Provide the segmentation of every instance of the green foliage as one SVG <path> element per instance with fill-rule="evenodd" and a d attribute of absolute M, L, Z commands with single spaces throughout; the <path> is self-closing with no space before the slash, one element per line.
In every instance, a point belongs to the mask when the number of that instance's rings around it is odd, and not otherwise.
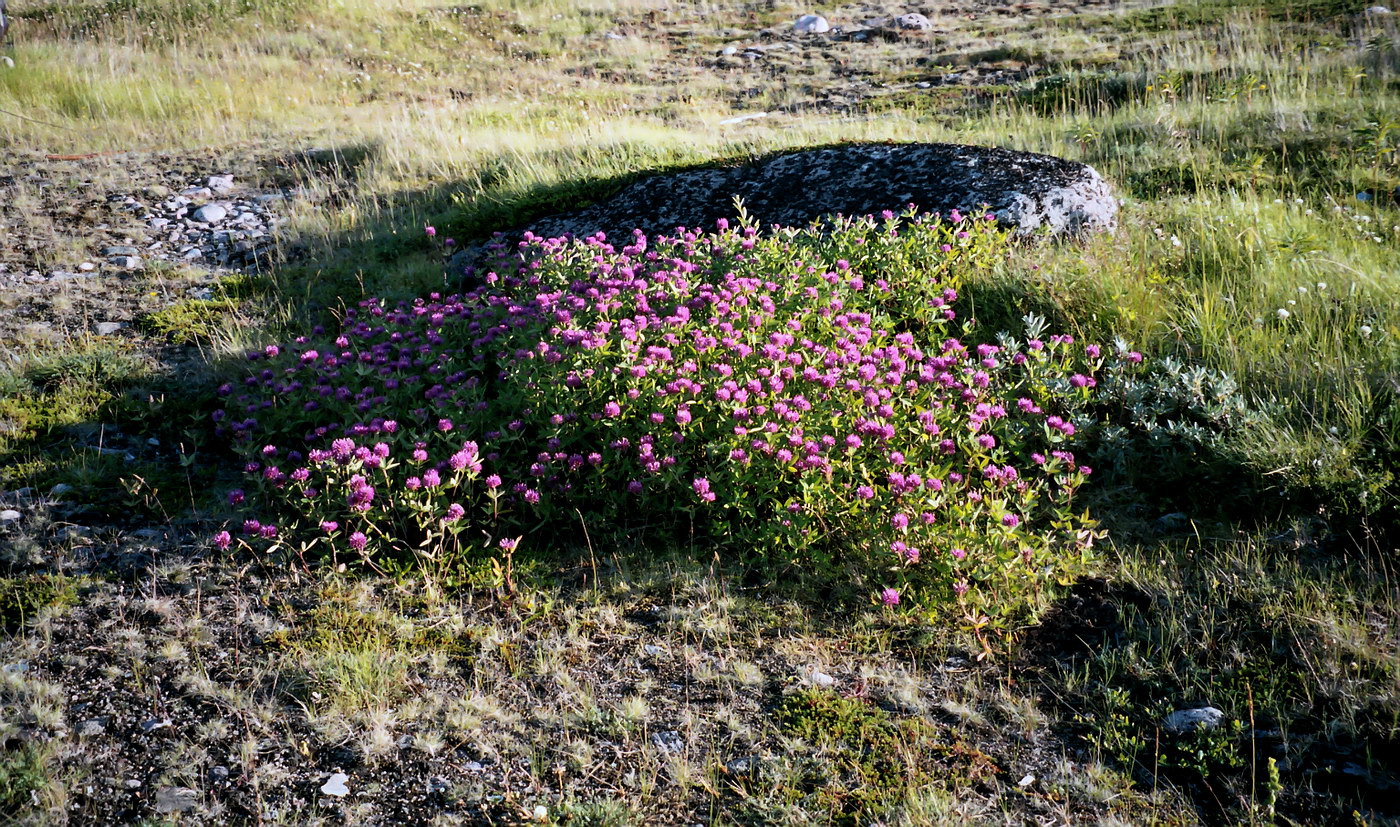
<path fill-rule="evenodd" d="M 239 310 L 239 302 L 233 298 L 215 298 L 203 300 L 184 300 L 143 316 L 138 321 L 138 327 L 144 332 L 164 338 L 173 344 L 182 345 L 199 343 L 208 344 L 229 324 L 230 317 Z"/>
<path fill-rule="evenodd" d="M 238 389 L 230 383 L 220 428 L 239 446 L 261 511 L 245 528 L 249 544 L 281 554 L 369 563 L 416 558 L 435 568 L 444 557 L 488 557 L 524 536 L 573 531 L 578 517 L 626 531 L 648 524 L 648 538 L 695 531 L 741 563 L 768 570 L 799 569 L 837 583 L 847 578 L 892 606 L 905 601 L 982 626 L 1004 628 L 1083 565 L 1094 524 L 1072 501 L 1086 475 L 1063 450 L 1076 425 L 1058 414 L 1092 396 L 1093 373 L 1136 355 L 1075 345 L 1071 336 L 967 346 L 949 337 L 961 277 L 990 266 L 1005 253 L 1006 235 L 990 221 L 935 221 L 909 215 L 758 235 L 753 227 L 664 242 L 637 237 L 621 251 L 591 243 L 543 243 L 506 255 L 476 292 L 394 305 L 371 299 L 348 313 L 341 333 L 251 354 L 252 372 Z"/>
<path fill-rule="evenodd" d="M 77 584 L 73 579 L 57 574 L 40 573 L 23 575 L 0 579 L 0 627 L 7 631 L 13 631 L 46 609 L 69 607 L 77 602 Z"/>
<path fill-rule="evenodd" d="M 828 690 L 808 689 L 785 697 L 774 711 L 775 720 L 784 734 L 801 739 L 813 749 L 792 754 L 793 763 L 787 771 L 770 771 L 759 784 L 778 786 L 764 791 L 764 797 L 788 802 L 806 811 L 820 813 L 827 823 L 846 825 L 865 824 L 880 817 L 938 777 L 954 774 L 977 778 L 996 769 L 990 758 L 961 744 L 949 745 L 941 742 L 928 724 L 917 718 L 897 718 L 864 698 L 844 697 Z"/>
<path fill-rule="evenodd" d="M 0 747 L 0 816 L 17 819 L 32 808 L 32 795 L 49 783 L 51 776 L 49 765 L 50 751 L 36 744 L 25 743 Z"/>
<path fill-rule="evenodd" d="M 1114 372 L 1102 384 L 1093 406 L 1102 423 L 1086 436 L 1094 467 L 1105 476 L 1107 485 L 1129 485 L 1146 495 L 1178 507 L 1214 510 L 1250 497 L 1241 486 L 1257 492 L 1262 483 L 1249 465 L 1248 453 L 1267 422 L 1267 416 L 1248 403 L 1231 376 L 1199 366 L 1189 367 L 1169 357 L 1146 364 L 1131 372 Z"/>

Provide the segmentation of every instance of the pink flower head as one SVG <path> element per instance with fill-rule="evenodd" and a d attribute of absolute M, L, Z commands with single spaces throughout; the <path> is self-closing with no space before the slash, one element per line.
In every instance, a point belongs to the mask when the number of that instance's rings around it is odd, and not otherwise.
<path fill-rule="evenodd" d="M 368 539 L 364 533 L 358 531 L 351 534 L 348 539 L 348 543 L 351 549 L 358 551 L 362 551 L 367 545 Z"/>
<path fill-rule="evenodd" d="M 231 546 L 232 539 L 230 534 L 226 529 L 217 533 L 213 538 L 214 545 L 220 550 L 226 550 Z"/>
<path fill-rule="evenodd" d="M 900 595 L 899 591 L 893 588 L 884 588 L 880 594 L 880 599 L 883 604 L 887 606 L 895 606 L 899 604 L 900 600 Z"/>

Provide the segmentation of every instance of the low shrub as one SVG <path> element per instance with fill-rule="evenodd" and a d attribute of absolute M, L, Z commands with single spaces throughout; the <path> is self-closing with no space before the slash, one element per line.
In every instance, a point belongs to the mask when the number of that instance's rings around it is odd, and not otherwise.
<path fill-rule="evenodd" d="M 500 245 L 498 265 L 470 292 L 391 305 L 372 299 L 346 312 L 342 327 L 249 355 L 251 371 L 240 386 L 224 386 L 218 427 L 242 451 L 250 484 L 230 495 L 232 504 L 255 509 L 238 540 L 257 549 L 339 564 L 475 559 L 512 550 L 525 535 L 546 543 L 585 522 L 662 538 L 680 531 L 723 554 L 774 572 L 791 567 L 851 580 L 889 606 L 953 607 L 975 625 L 997 624 L 1079 570 L 1095 537 L 1094 522 L 1076 508 L 1075 493 L 1090 473 L 1067 448 L 1080 423 L 1063 414 L 1094 394 L 1096 373 L 1140 360 L 1138 354 L 1076 344 L 1068 335 L 967 346 L 954 337 L 959 279 L 1003 254 L 1007 235 L 992 221 L 910 214 L 760 235 L 753 226 L 648 239 L 639 232 L 616 248 L 601 235 L 579 243 L 528 237 L 516 249 Z"/>

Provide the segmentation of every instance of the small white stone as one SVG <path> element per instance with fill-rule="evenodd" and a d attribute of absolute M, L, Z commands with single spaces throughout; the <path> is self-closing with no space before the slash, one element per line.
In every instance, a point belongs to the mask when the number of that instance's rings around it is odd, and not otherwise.
<path fill-rule="evenodd" d="M 824 33 L 830 31 L 830 24 L 824 17 L 814 14 L 807 14 L 798 18 L 793 25 L 793 30 L 802 33 Z"/>
<path fill-rule="evenodd" d="M 1170 734 L 1182 734 L 1195 730 L 1198 726 L 1202 726 L 1209 731 L 1218 728 L 1224 719 L 1224 713 L 1219 709 L 1212 707 L 1203 707 L 1195 709 L 1178 710 L 1165 717 L 1162 723 L 1162 728 Z"/>
<path fill-rule="evenodd" d="M 548 809 L 543 805 L 536 805 L 533 809 L 532 813 L 534 820 L 541 822 L 548 820 Z"/>
<path fill-rule="evenodd" d="M 833 677 L 814 668 L 810 674 L 811 682 L 815 685 L 821 687 L 829 687 L 834 685 L 835 681 Z"/>
<path fill-rule="evenodd" d="M 1036 777 L 1034 774 L 1028 773 L 1018 782 L 1018 786 L 1023 788 L 1031 785 L 1036 781 Z"/>
<path fill-rule="evenodd" d="M 19 511 L 11 509 L 0 511 L 0 523 L 11 523 L 19 521 L 22 516 Z"/>
<path fill-rule="evenodd" d="M 331 775 L 325 783 L 320 789 L 323 794 L 331 796 L 342 797 L 348 795 L 349 791 L 348 787 L 346 783 L 349 779 L 348 775 L 338 772 Z"/>

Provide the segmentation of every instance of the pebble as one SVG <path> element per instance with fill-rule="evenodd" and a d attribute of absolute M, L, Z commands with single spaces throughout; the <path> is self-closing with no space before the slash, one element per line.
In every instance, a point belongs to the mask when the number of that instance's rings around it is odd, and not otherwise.
<path fill-rule="evenodd" d="M 125 324 L 118 322 L 98 322 L 94 328 L 96 333 L 100 336 L 107 336 L 115 334 L 123 328 Z"/>
<path fill-rule="evenodd" d="M 814 685 L 825 688 L 833 686 L 835 682 L 833 677 L 814 668 L 810 674 L 811 681 Z"/>
<path fill-rule="evenodd" d="M 155 808 L 158 813 L 168 814 L 192 811 L 198 806 L 199 795 L 194 789 L 181 787 L 166 787 L 157 792 Z"/>
<path fill-rule="evenodd" d="M 129 245 L 116 245 L 107 247 L 103 250 L 102 255 L 108 257 L 137 256 L 140 252 L 137 247 Z"/>
<path fill-rule="evenodd" d="M 196 221 L 203 223 L 214 223 L 224 220 L 228 214 L 228 210 L 224 207 L 218 204 L 208 204 L 194 211 L 192 218 Z"/>
<path fill-rule="evenodd" d="M 211 768 L 209 772 L 209 777 L 212 782 L 217 783 L 224 781 L 229 777 L 229 769 L 223 765 L 218 765 Z"/>
<path fill-rule="evenodd" d="M 129 270 L 135 270 L 143 268 L 143 263 L 140 257 L 132 255 L 124 255 L 122 256 L 115 256 L 108 259 L 109 263 L 119 268 Z"/>
<path fill-rule="evenodd" d="M 207 188 L 217 195 L 225 195 L 234 189 L 234 179 L 232 175 L 215 175 L 208 178 L 206 182 Z"/>
<path fill-rule="evenodd" d="M 50 488 L 49 495 L 55 497 L 70 493 L 74 490 L 73 486 L 65 483 L 57 483 Z"/>
<path fill-rule="evenodd" d="M 11 509 L 7 509 L 0 512 L 0 523 L 7 524 L 17 522 L 23 517 L 19 511 Z"/>
<path fill-rule="evenodd" d="M 1166 716 L 1162 722 L 1162 729 L 1171 734 L 1183 734 L 1194 730 L 1199 726 L 1203 725 L 1206 730 L 1213 730 L 1219 727 L 1224 719 L 1224 713 L 1219 709 L 1210 706 L 1193 709 L 1178 710 Z"/>
<path fill-rule="evenodd" d="M 350 792 L 346 783 L 349 779 L 349 776 L 343 773 L 338 772 L 331 775 L 321 787 L 320 790 L 323 794 L 338 797 L 344 797 Z"/>
<path fill-rule="evenodd" d="M 677 731 L 661 731 L 653 733 L 650 737 L 650 741 L 657 749 L 666 754 L 677 754 L 684 751 L 686 743 L 683 737 Z"/>
<path fill-rule="evenodd" d="M 78 270 L 85 272 L 90 272 L 96 270 L 96 264 L 89 262 L 83 262 L 78 265 Z"/>
<path fill-rule="evenodd" d="M 898 16 L 894 19 L 895 25 L 898 29 L 909 31 L 925 31 L 933 29 L 933 25 L 925 15 L 918 13 L 911 13 Z"/>
<path fill-rule="evenodd" d="M 172 721 L 168 718 L 162 719 L 150 719 L 142 723 L 140 727 L 143 734 L 148 734 L 152 732 L 172 726 Z"/>
<path fill-rule="evenodd" d="M 807 14 L 798 18 L 793 24 L 793 30 L 802 33 L 824 33 L 830 31 L 830 24 L 824 17 L 814 14 Z"/>
<path fill-rule="evenodd" d="M 81 722 L 78 727 L 76 734 L 80 737 L 94 737 L 104 733 L 108 718 L 94 718 Z"/>
<path fill-rule="evenodd" d="M 729 760 L 724 766 L 725 771 L 730 775 L 739 776 L 745 776 L 754 773 L 757 769 L 761 760 L 754 756 L 747 756 Z"/>

